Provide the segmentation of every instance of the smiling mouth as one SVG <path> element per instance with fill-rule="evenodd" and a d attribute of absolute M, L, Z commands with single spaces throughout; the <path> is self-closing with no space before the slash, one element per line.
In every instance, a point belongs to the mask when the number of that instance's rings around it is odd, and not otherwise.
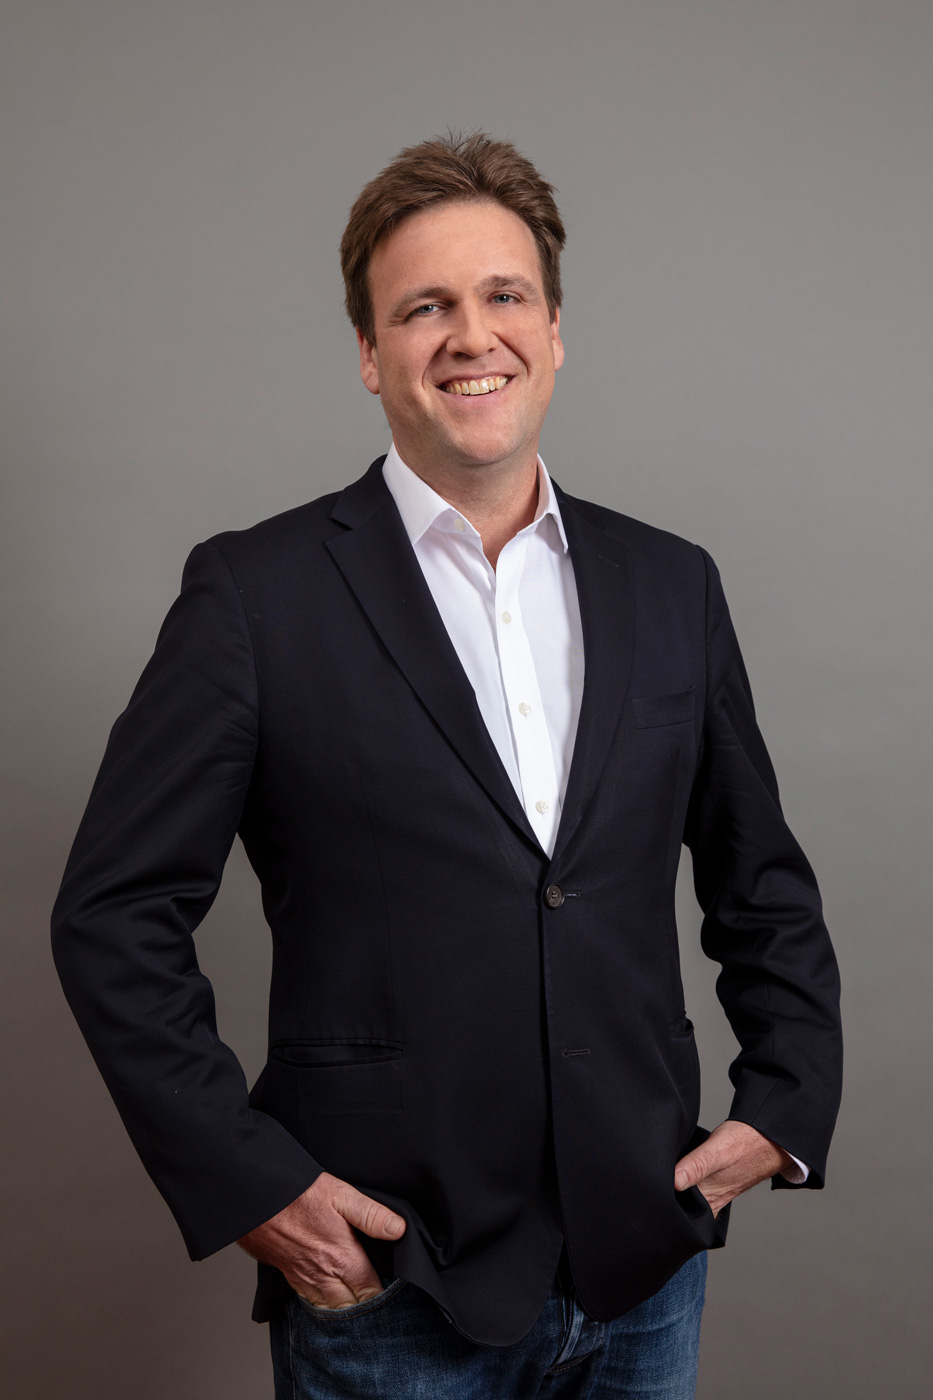
<path fill-rule="evenodd" d="M 505 387 L 509 381 L 509 377 L 503 376 L 491 376 L 478 379 L 460 380 L 451 380 L 441 386 L 442 391 L 451 394 L 463 396 L 473 396 L 484 395 L 495 392 Z"/>

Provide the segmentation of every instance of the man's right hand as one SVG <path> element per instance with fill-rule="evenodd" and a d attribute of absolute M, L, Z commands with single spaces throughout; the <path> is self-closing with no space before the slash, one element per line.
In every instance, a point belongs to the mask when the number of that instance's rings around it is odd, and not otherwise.
<path fill-rule="evenodd" d="M 404 1218 L 327 1172 L 322 1172 L 305 1192 L 282 1211 L 238 1240 L 238 1244 L 255 1260 L 279 1268 L 292 1288 L 314 1305 L 331 1308 L 349 1307 L 382 1292 L 382 1284 L 354 1233 L 352 1226 L 375 1239 L 397 1240 L 407 1227 Z"/>

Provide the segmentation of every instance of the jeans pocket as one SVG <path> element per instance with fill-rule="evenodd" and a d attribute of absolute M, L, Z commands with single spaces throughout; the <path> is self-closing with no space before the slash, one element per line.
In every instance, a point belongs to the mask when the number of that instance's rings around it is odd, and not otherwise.
<path fill-rule="evenodd" d="M 349 1320 L 382 1307 L 403 1289 L 407 1281 L 400 1278 L 390 1280 L 382 1279 L 384 1286 L 381 1292 L 361 1302 L 345 1307 L 333 1307 L 317 1306 L 299 1294 L 294 1295 L 306 1314 L 327 1325 L 337 1322 Z"/>

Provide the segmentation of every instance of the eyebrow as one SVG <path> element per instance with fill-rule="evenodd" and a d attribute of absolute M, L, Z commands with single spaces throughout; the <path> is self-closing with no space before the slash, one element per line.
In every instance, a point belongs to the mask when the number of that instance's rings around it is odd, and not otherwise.
<path fill-rule="evenodd" d="M 531 300 L 537 300 L 540 294 L 539 288 L 533 282 L 519 274 L 510 275 L 493 274 L 481 281 L 476 288 L 480 293 L 513 288 L 523 293 Z M 390 313 L 391 318 L 400 315 L 404 309 L 418 303 L 450 299 L 453 295 L 452 289 L 440 284 L 418 287 L 406 293 L 393 307 Z"/>

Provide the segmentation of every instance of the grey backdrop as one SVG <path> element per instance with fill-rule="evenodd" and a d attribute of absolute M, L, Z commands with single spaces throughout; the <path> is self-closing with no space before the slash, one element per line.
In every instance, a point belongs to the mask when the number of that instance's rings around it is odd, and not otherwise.
<path fill-rule="evenodd" d="M 58 990 L 47 949 L 48 910 L 112 720 L 125 703 L 194 543 L 347 483 L 388 443 L 378 405 L 358 383 L 354 338 L 342 315 L 336 244 L 357 189 L 402 146 L 446 127 L 480 125 L 513 139 L 556 182 L 568 226 L 563 368 L 541 451 L 563 486 L 704 543 L 720 563 L 791 821 L 819 873 L 842 965 L 848 1026 L 848 1086 L 825 1193 L 754 1193 L 735 1208 L 729 1247 L 712 1258 L 699 1396 L 730 1399 L 926 1397 L 930 1298 L 925 1271 L 929 1162 L 927 930 L 930 898 L 930 487 L 933 374 L 932 8 L 927 0 L 540 0 L 374 3 L 370 0 L 4 0 L 0 187 L 4 195 L 3 478 L 3 919 L 4 1393 L 16 1400 L 257 1400 L 271 1395 L 264 1330 L 248 1322 L 253 1266 L 234 1249 L 192 1267 L 171 1218 L 137 1161 Z M 238 850 L 198 945 L 218 993 L 221 1027 L 252 1077 L 262 1061 L 268 948 L 256 890 Z M 692 1015 L 699 1026 L 710 1124 L 725 1111 L 731 1040 L 711 994 L 714 969 L 696 950 L 697 918 L 685 883 L 681 922 Z"/>

